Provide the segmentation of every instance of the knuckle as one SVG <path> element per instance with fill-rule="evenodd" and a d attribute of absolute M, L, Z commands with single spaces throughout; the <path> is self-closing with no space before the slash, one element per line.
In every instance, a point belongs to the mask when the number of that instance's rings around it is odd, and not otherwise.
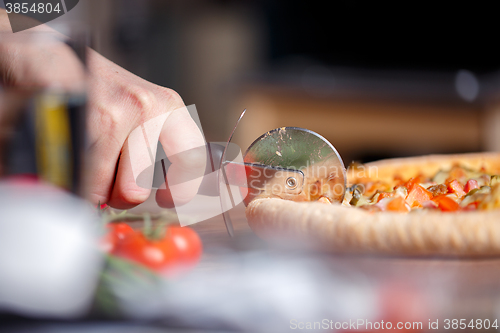
<path fill-rule="evenodd" d="M 123 117 L 117 112 L 113 112 L 114 108 L 108 108 L 106 111 L 95 109 L 87 119 L 87 126 L 88 132 L 87 134 L 88 150 L 93 151 L 95 150 L 100 151 L 104 149 L 115 152 L 118 154 L 123 145 L 123 125 L 121 121 Z M 99 163 L 99 161 L 92 161 L 92 163 Z M 111 158 L 109 155 L 104 158 Z M 103 156 L 98 157 L 103 158 Z"/>
<path fill-rule="evenodd" d="M 150 114 L 155 112 L 158 108 L 158 103 L 157 99 L 155 95 L 151 90 L 145 89 L 139 86 L 129 87 L 125 89 L 127 89 L 126 96 L 126 102 L 133 106 L 139 111 L 142 116 L 146 116 Z"/>
<path fill-rule="evenodd" d="M 170 105 L 170 107 L 174 109 L 181 108 L 185 106 L 184 102 L 182 98 L 175 90 L 169 88 L 165 88 L 161 87 L 161 93 L 163 97 L 167 100 L 168 105 Z"/>
<path fill-rule="evenodd" d="M 98 111 L 93 113 L 95 117 L 89 127 L 89 129 L 95 128 L 100 129 L 105 129 L 105 133 L 116 133 L 122 121 L 122 115 L 119 109 L 115 107 L 109 106 L 99 105 L 95 105 L 92 109 Z"/>

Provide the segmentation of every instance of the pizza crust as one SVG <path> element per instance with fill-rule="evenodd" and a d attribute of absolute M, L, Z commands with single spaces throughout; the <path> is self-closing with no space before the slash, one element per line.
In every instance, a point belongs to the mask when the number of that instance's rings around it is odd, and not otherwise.
<path fill-rule="evenodd" d="M 368 253 L 398 255 L 479 256 L 500 256 L 500 210 L 447 213 L 432 211 L 417 211 L 406 214 L 387 212 L 369 212 L 358 208 L 324 204 L 313 202 L 296 202 L 272 198 L 262 198 L 252 201 L 248 206 L 246 212 L 250 227 L 259 236 L 274 243 L 285 243 L 289 246 L 298 247 L 310 247 L 316 249 L 345 253 Z M 485 153 L 483 154 L 451 155 L 439 155 L 387 160 L 368 164 L 368 166 L 377 166 L 380 178 L 393 177 L 395 172 L 399 172 L 401 176 L 408 178 L 420 171 L 430 175 L 442 168 L 450 168 L 455 162 L 474 168 L 485 167 L 488 172 L 500 173 L 500 154 Z M 353 176 L 348 174 L 348 178 L 352 180 Z"/>

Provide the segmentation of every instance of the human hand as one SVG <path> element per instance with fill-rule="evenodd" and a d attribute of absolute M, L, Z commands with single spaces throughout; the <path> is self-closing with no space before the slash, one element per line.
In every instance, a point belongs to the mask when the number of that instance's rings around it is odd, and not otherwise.
<path fill-rule="evenodd" d="M 137 170 L 146 170 L 146 178 L 152 180 L 153 168 L 148 168 L 151 164 L 151 156 L 155 157 L 158 139 L 172 163 L 167 173 L 167 179 L 176 183 L 172 186 L 164 186 L 156 192 L 156 200 L 161 206 L 168 207 L 188 202 L 196 193 L 205 170 L 206 158 L 204 149 L 193 149 L 199 147 L 204 147 L 205 142 L 201 132 L 189 114 L 181 98 L 175 91 L 155 85 L 134 75 L 89 49 L 87 53 L 88 67 L 88 115 L 87 124 L 89 149 L 88 153 L 87 184 L 87 192 L 92 203 L 102 202 L 117 208 L 126 209 L 141 203 L 149 197 L 152 189 L 137 184 Z M 16 43 L 11 34 L 11 40 L 0 40 L 0 77 L 4 85 L 17 88 L 43 89 L 53 87 L 68 89 L 82 89 L 75 83 L 82 82 L 85 71 L 70 48 L 64 42 L 51 45 L 26 43 Z M 43 25 L 23 33 L 16 33 L 16 38 L 22 38 L 34 30 L 55 33 Z M 131 135 L 137 129 L 144 131 L 142 139 L 147 138 L 147 145 Z M 0 31 L 3 21 L 2 12 L 0 14 Z M 174 186 L 176 191 L 170 191 Z M 147 146 L 151 150 L 143 149 Z"/>
<path fill-rule="evenodd" d="M 181 98 L 175 91 L 152 84 L 132 74 L 101 56 L 94 51 L 90 51 L 89 56 L 90 81 L 88 130 L 91 143 L 89 154 L 91 162 L 89 191 L 93 202 L 101 201 L 118 208 L 128 208 L 146 200 L 152 191 L 137 184 L 137 170 L 145 170 L 152 163 L 150 155 L 141 139 L 147 138 L 152 157 L 156 156 L 157 141 L 159 140 L 172 163 L 167 173 L 167 180 L 176 180 L 175 191 L 170 192 L 171 187 L 163 187 L 157 191 L 156 200 L 161 206 L 170 207 L 188 202 L 196 194 L 205 170 L 206 162 L 205 149 L 195 149 L 206 145 L 199 129 L 189 114 Z M 142 137 L 130 136 L 132 132 L 139 133 L 144 130 Z M 152 180 L 153 171 L 150 167 L 148 178 Z M 112 181 L 116 172 L 115 182 Z M 135 156 L 140 157 L 132 160 Z"/>

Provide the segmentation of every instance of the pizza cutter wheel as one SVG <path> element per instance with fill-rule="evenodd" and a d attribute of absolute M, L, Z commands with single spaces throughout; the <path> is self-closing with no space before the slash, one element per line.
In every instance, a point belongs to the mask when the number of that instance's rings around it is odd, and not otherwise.
<path fill-rule="evenodd" d="M 256 198 L 272 197 L 295 201 L 315 201 L 323 197 L 334 203 L 341 203 L 344 197 L 346 188 L 346 171 L 342 159 L 333 145 L 320 135 L 310 130 L 296 127 L 282 127 L 270 131 L 257 138 L 249 147 L 243 157 L 243 162 L 227 161 L 226 151 L 222 155 L 220 173 L 220 186 L 225 185 L 229 191 L 230 185 L 235 185 L 239 186 L 244 198 L 245 205 Z M 223 214 L 228 231 L 232 236 L 232 226 L 228 213 Z M 230 146 L 232 133 L 226 148 Z M 237 126 L 245 112 L 243 112 L 238 121 Z M 222 204 L 223 212 L 228 211 Z"/>
<path fill-rule="evenodd" d="M 247 179 L 249 192 L 244 201 L 246 205 L 256 197 L 276 197 L 287 200 L 298 201 L 315 201 L 322 197 L 326 198 L 331 202 L 342 202 L 345 192 L 346 174 L 344 165 L 340 156 L 331 143 L 317 133 L 306 129 L 295 127 L 282 127 L 265 133 L 251 144 L 244 156 L 244 162 L 247 167 Z M 255 166 L 261 167 L 258 171 Z"/>

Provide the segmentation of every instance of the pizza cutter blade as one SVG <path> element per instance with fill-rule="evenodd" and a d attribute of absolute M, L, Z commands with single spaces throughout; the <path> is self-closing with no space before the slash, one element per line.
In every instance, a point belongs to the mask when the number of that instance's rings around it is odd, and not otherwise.
<path fill-rule="evenodd" d="M 225 169 L 226 164 L 232 162 L 230 158 L 228 160 L 228 154 L 230 154 L 231 142 L 232 138 L 237 127 L 239 123 L 245 114 L 247 109 L 244 109 L 237 121 L 235 126 L 232 131 L 223 152 L 220 160 L 218 181 L 218 189 L 222 212 L 222 214 L 228 234 L 232 237 L 234 236 L 234 230 L 232 222 L 227 211 L 235 206 L 233 198 L 232 189 L 229 181 L 228 180 L 228 175 Z M 226 196 L 223 194 L 225 193 L 229 194 Z M 227 196 L 230 200 L 228 203 Z"/>
<path fill-rule="evenodd" d="M 245 205 L 255 198 L 260 197 L 275 197 L 287 200 L 300 201 L 314 201 L 320 198 L 326 198 L 331 202 L 343 202 L 346 186 L 346 172 L 342 159 L 333 145 L 320 135 L 312 131 L 296 127 L 286 127 L 275 129 L 264 134 L 255 140 L 247 150 L 241 163 L 228 157 L 227 151 L 231 146 L 231 139 L 238 124 L 245 112 L 245 110 L 240 117 L 228 141 L 220 163 L 219 190 L 224 221 L 229 234 L 234 235 L 232 222 L 227 211 L 234 206 L 233 197 L 235 189 L 239 189 Z M 227 195 L 232 200 L 227 200 Z"/>
<path fill-rule="evenodd" d="M 310 130 L 296 127 L 283 127 L 265 133 L 250 145 L 244 156 L 244 163 L 247 167 L 247 181 L 249 185 L 249 192 L 244 201 L 246 205 L 256 197 L 276 197 L 287 200 L 300 201 L 315 201 L 322 197 L 326 198 L 331 202 L 342 202 L 345 193 L 346 183 L 346 172 L 342 159 L 333 145 L 320 135 Z M 256 171 L 250 170 L 255 165 L 264 166 L 263 170 Z M 263 174 L 266 170 L 268 174 Z"/>

